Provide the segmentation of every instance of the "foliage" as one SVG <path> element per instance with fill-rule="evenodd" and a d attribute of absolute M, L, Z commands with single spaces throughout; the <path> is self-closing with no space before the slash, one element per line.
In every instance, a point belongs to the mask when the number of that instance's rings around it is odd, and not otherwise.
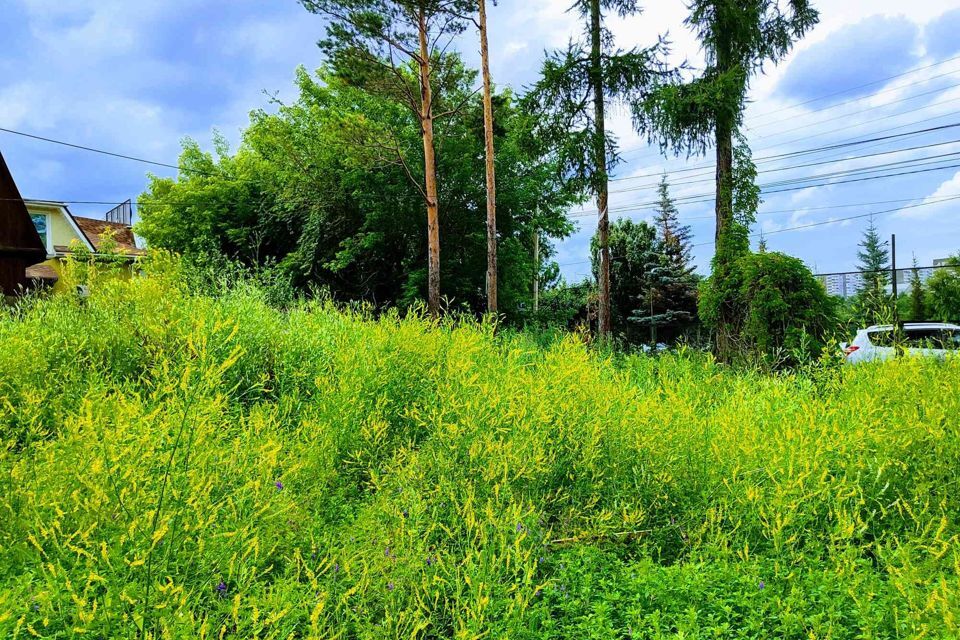
<path fill-rule="evenodd" d="M 663 259 L 658 245 L 656 229 L 645 221 L 635 222 L 626 218 L 615 221 L 610 227 L 609 244 L 611 255 L 611 322 L 614 335 L 630 344 L 637 344 L 648 340 L 649 328 L 640 325 L 633 319 L 640 302 L 647 299 L 650 288 L 656 284 L 653 278 L 654 271 Z M 597 257 L 599 246 L 598 238 L 596 234 L 591 240 L 592 269 L 596 277 L 600 267 Z"/>
<path fill-rule="evenodd" d="M 532 143 L 555 154 L 558 168 L 565 179 L 596 196 L 606 190 L 609 173 L 618 163 L 616 140 L 597 119 L 594 102 L 599 86 L 602 100 L 616 100 L 630 105 L 644 99 L 652 88 L 671 75 L 661 59 L 665 52 L 665 42 L 660 42 L 647 48 L 624 50 L 615 48 L 613 34 L 600 22 L 600 49 L 594 57 L 592 27 L 590 23 L 591 4 L 596 0 L 577 0 L 572 6 L 579 14 L 584 25 L 584 38 L 570 42 L 566 49 L 548 54 L 542 66 L 541 77 L 525 98 L 528 110 L 539 115 Z M 599 0 L 601 11 L 613 11 L 622 17 L 638 13 L 640 9 L 636 0 Z"/>
<path fill-rule="evenodd" d="M 657 232 L 657 258 L 653 267 L 650 271 L 649 286 L 639 299 L 640 305 L 633 313 L 631 319 L 641 325 L 654 328 L 652 343 L 662 342 L 672 343 L 685 334 L 696 321 L 698 277 L 692 264 L 692 233 L 689 226 L 680 224 L 677 209 L 670 195 L 667 180 L 664 174 L 658 188 L 659 198 L 654 221 Z"/>
<path fill-rule="evenodd" d="M 142 205 L 138 231 L 151 245 L 185 253 L 221 253 L 251 266 L 275 262 L 294 286 L 303 291 L 322 286 L 338 301 L 364 301 L 381 308 L 394 304 L 408 309 L 426 296 L 426 228 L 421 197 L 400 164 L 381 162 L 355 141 L 355 131 L 345 121 L 365 127 L 380 122 L 402 131 L 405 154 L 423 154 L 419 125 L 395 102 L 370 96 L 323 71 L 316 78 L 301 70 L 297 77 L 299 96 L 294 103 L 280 106 L 277 113 L 254 112 L 240 148 L 232 156 L 220 137 L 215 140 L 215 154 L 204 153 L 195 142 L 186 142 L 180 163 L 183 169 L 177 180 L 153 177 Z M 557 182 L 555 166 L 525 151 L 532 120 L 507 92 L 495 99 L 498 173 L 498 219 L 501 311 L 511 320 L 524 317 L 520 307 L 532 307 L 532 231 L 535 226 L 545 239 L 563 237 L 572 229 L 563 212 L 576 198 Z M 438 125 L 437 145 L 442 208 L 441 235 L 454 239 L 441 264 L 444 295 L 455 305 L 482 312 L 485 256 L 482 111 L 479 101 L 473 100 L 457 115 Z M 548 239 L 541 245 L 541 255 L 549 257 L 553 250 Z M 470 93 L 467 73 L 457 91 Z"/>
<path fill-rule="evenodd" d="M 926 295 L 925 291 L 918 267 L 916 256 L 913 256 L 913 266 L 911 274 L 910 293 L 910 303 L 909 318 L 915 321 L 923 321 L 927 319 L 927 314 L 925 297 Z"/>
<path fill-rule="evenodd" d="M 728 289 L 721 290 L 714 286 L 712 278 L 704 283 L 701 292 L 700 311 L 701 319 L 710 326 L 716 327 L 719 322 L 718 310 L 722 299 L 728 300 L 743 313 L 736 346 L 740 356 L 758 359 L 772 365 L 801 362 L 817 355 L 838 326 L 838 303 L 827 294 L 822 285 L 799 259 L 775 252 L 745 254 L 734 263 L 725 284 Z"/>
<path fill-rule="evenodd" d="M 949 263 L 951 267 L 938 269 L 927 282 L 926 307 L 934 315 L 928 320 L 938 320 L 946 322 L 960 322 L 960 255 L 951 258 Z"/>
<path fill-rule="evenodd" d="M 0 637 L 311 638 L 477 637 L 550 638 L 945 638 L 960 635 L 960 505 L 956 491 L 959 452 L 960 362 L 911 359 L 843 370 L 827 367 L 770 377 L 719 366 L 695 353 L 609 357 L 568 336 L 540 347 L 521 335 L 496 336 L 491 326 L 339 311 L 326 302 L 302 302 L 284 313 L 267 306 L 259 289 L 241 282 L 212 296 L 186 292 L 178 265 L 161 256 L 146 265 L 151 277 L 103 281 L 84 302 L 72 296 L 32 299 L 0 316 Z"/>
<path fill-rule="evenodd" d="M 596 308 L 596 296 L 593 284 L 589 281 L 571 284 L 562 280 L 546 288 L 541 293 L 538 312 L 532 319 L 531 328 L 563 332 L 570 331 L 589 330 L 591 323 L 591 310 Z"/>
<path fill-rule="evenodd" d="M 890 258 L 889 249 L 881 239 L 872 216 L 859 245 L 858 257 L 859 261 L 857 269 L 862 273 L 863 283 L 856 296 L 857 317 L 862 324 L 872 325 L 890 321 L 891 298 L 886 289 L 890 284 Z"/>

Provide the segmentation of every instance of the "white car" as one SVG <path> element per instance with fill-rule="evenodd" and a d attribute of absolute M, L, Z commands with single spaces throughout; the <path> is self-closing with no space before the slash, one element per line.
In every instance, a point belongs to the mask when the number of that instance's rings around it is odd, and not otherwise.
<path fill-rule="evenodd" d="M 847 362 L 851 364 L 895 358 L 899 353 L 916 356 L 942 358 L 951 352 L 960 352 L 960 325 L 945 323 L 906 323 L 897 331 L 893 325 L 879 325 L 860 330 L 851 344 L 841 344 Z"/>

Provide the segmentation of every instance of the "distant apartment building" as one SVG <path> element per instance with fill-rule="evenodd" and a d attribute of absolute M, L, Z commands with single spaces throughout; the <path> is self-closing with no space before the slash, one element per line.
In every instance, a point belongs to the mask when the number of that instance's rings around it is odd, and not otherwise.
<path fill-rule="evenodd" d="M 862 273 L 856 272 L 842 273 L 826 274 L 817 276 L 829 295 L 845 298 L 854 297 L 864 287 L 864 277 Z M 902 293 L 908 291 L 912 283 L 913 275 L 912 267 L 898 269 L 896 275 L 898 291 Z M 948 259 L 942 258 L 933 261 L 932 267 L 918 269 L 920 280 L 925 284 L 939 268 L 947 265 Z M 888 285 L 888 291 L 892 291 L 892 286 Z"/>
<path fill-rule="evenodd" d="M 863 278 L 862 274 L 854 272 L 855 273 L 840 273 L 817 276 L 826 289 L 829 295 L 847 298 L 852 297 L 863 287 Z"/>

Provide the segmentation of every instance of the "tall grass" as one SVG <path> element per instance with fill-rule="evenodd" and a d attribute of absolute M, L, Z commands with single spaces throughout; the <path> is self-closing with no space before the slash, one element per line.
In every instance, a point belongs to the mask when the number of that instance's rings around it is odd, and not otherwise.
<path fill-rule="evenodd" d="M 178 283 L 175 266 L 160 260 L 149 277 L 96 283 L 89 299 L 37 299 L 0 316 L 0 635 L 5 638 L 951 638 L 960 637 L 960 396 L 960 363 L 911 360 L 847 369 L 824 367 L 777 377 L 730 371 L 695 353 L 650 358 L 598 354 L 572 335 L 543 345 L 521 335 L 497 336 L 490 325 L 433 322 L 419 317 L 371 317 L 315 302 L 275 311 L 259 288 L 240 285 L 218 295 L 193 295 Z"/>

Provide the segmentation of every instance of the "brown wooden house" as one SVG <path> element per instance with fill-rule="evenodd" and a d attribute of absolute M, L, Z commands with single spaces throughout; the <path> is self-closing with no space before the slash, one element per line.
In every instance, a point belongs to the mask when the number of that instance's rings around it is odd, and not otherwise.
<path fill-rule="evenodd" d="M 0 295 L 5 296 L 14 296 L 27 286 L 27 267 L 44 261 L 47 257 L 47 250 L 34 225 L 23 200 L 1 153 L 0 154 Z"/>

